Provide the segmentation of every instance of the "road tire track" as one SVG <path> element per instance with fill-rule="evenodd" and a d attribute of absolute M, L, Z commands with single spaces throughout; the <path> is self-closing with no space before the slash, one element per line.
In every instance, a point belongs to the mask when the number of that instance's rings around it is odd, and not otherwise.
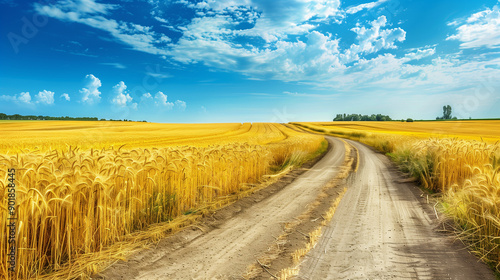
<path fill-rule="evenodd" d="M 439 224 L 436 218 L 431 204 L 427 204 L 421 190 L 413 183 L 404 182 L 401 176 L 386 157 L 355 141 L 347 141 L 358 149 L 360 164 L 358 172 L 353 174 L 349 181 L 349 188 L 317 245 L 308 255 L 300 267 L 300 274 L 294 279 L 496 279 L 493 272 L 465 249 L 463 245 L 450 236 L 439 232 L 436 228 Z"/>

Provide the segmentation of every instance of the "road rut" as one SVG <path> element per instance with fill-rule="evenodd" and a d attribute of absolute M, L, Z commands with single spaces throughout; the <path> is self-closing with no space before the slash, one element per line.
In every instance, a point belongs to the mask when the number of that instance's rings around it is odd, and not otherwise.
<path fill-rule="evenodd" d="M 296 279 L 495 279 L 493 272 L 465 249 L 459 242 L 437 230 L 438 224 L 432 204 L 427 204 L 426 199 L 421 190 L 413 183 L 404 183 L 389 161 L 386 157 L 355 141 L 347 141 L 359 150 L 359 171 L 352 175 L 348 183 L 349 188 L 338 207 L 334 216 L 329 225 L 325 228 L 321 239 L 300 266 L 300 273 Z"/>

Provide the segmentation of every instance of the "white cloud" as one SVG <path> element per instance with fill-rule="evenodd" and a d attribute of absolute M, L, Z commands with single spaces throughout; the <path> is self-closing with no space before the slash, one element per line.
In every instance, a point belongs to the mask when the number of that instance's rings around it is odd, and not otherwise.
<path fill-rule="evenodd" d="M 101 87 L 101 81 L 96 77 L 93 74 L 89 74 L 85 76 L 86 82 L 86 86 L 80 90 L 80 92 L 83 96 L 82 97 L 82 102 L 84 103 L 91 104 L 99 102 L 101 92 L 99 91 L 99 87 Z"/>
<path fill-rule="evenodd" d="M 137 109 L 137 103 L 133 103 L 133 98 L 127 93 L 126 92 L 127 87 L 123 81 L 120 81 L 118 84 L 113 87 L 114 91 L 116 95 L 112 100 L 111 102 L 119 107 L 125 107 L 129 106 L 133 109 Z"/>
<path fill-rule="evenodd" d="M 153 18 L 162 23 L 168 24 L 168 21 L 160 17 L 156 16 Z"/>
<path fill-rule="evenodd" d="M 118 9 L 119 5 L 103 4 L 98 3 L 93 0 L 66 0 L 46 5 L 35 3 L 34 8 L 40 14 L 58 19 L 62 21 L 74 22 L 84 24 L 94 28 L 106 31 L 117 40 L 132 47 L 133 49 L 144 52 L 154 54 L 165 54 L 163 47 L 171 40 L 166 36 L 152 31 L 150 27 L 132 23 L 106 18 L 114 9 Z"/>
<path fill-rule="evenodd" d="M 277 0 L 272 1 L 264 0 L 256 0 L 254 1 L 245 1 L 247 5 L 254 7 L 256 11 L 260 12 L 253 28 L 241 31 L 241 35 L 259 36 L 267 42 L 272 42 L 286 38 L 291 35 L 296 35 L 305 34 L 314 29 L 319 22 L 328 22 L 333 18 L 340 15 L 340 0 Z"/>
<path fill-rule="evenodd" d="M 32 104 L 31 101 L 31 97 L 29 92 L 22 92 L 18 95 L 13 95 L 15 96 L 7 95 L 2 95 L 0 96 L 0 100 L 8 101 L 13 102 L 25 104 Z"/>
<path fill-rule="evenodd" d="M 23 103 L 30 104 L 31 102 L 31 97 L 29 92 L 21 92 L 17 98 L 18 101 Z"/>
<path fill-rule="evenodd" d="M 201 2 L 195 5 L 186 1 L 179 1 L 196 10 L 200 16 L 195 18 L 186 26 L 179 28 L 184 33 L 177 45 L 172 45 L 173 50 L 167 53 L 180 61 L 192 62 L 197 60 L 189 60 L 187 55 L 182 56 L 182 50 L 193 49 L 200 43 L 197 49 L 203 52 L 202 48 L 210 52 L 218 52 L 231 51 L 243 55 L 245 47 L 238 44 L 232 44 L 233 40 L 239 37 L 260 38 L 269 43 L 287 39 L 291 36 L 307 34 L 318 26 L 318 24 L 337 20 L 341 15 L 339 0 L 276 0 L 272 1 L 262 0 L 224 0 Z M 240 27 L 243 23 L 247 27 Z M 197 52 L 195 57 L 201 56 Z M 196 43 L 191 46 L 191 42 Z"/>
<path fill-rule="evenodd" d="M 435 46 L 400 51 L 405 55 L 395 55 L 392 50 L 398 49 L 406 37 L 406 32 L 383 16 L 371 19 L 366 23 L 361 22 L 351 29 L 355 36 L 354 42 L 348 42 L 346 38 L 321 31 L 325 25 L 340 24 L 344 16 L 369 9 L 373 9 L 389 0 L 377 0 L 341 10 L 339 0 L 217 0 L 207 0 L 194 3 L 182 0 L 172 2 L 153 0 L 147 0 L 154 8 L 150 19 L 158 25 L 181 34 L 175 43 L 154 27 L 112 19 L 120 6 L 116 5 L 98 4 L 95 0 L 75 1 L 65 0 L 49 5 L 35 4 L 35 9 L 42 14 L 65 21 L 81 23 L 107 32 L 115 39 L 139 51 L 155 54 L 182 64 L 200 63 L 210 68 L 241 73 L 252 79 L 275 79 L 285 81 L 298 81 L 317 86 L 334 88 L 339 92 L 351 90 L 360 91 L 380 88 L 402 92 L 409 89 L 418 90 L 438 89 L 444 91 L 460 88 L 469 88 L 478 83 L 478 78 L 497 73 L 500 64 L 490 56 L 471 60 L 449 56 L 437 56 Z M 478 46 L 499 47 L 499 10 L 495 7 L 472 15 L 465 21 L 453 21 L 458 34 L 450 36 L 447 40 L 460 40 L 464 49 Z M 163 109 L 182 108 L 182 101 L 168 102 L 165 94 L 159 92 L 154 95 L 147 93 L 140 96 L 141 104 L 159 107 Z M 166 15 L 172 3 L 176 5 L 182 4 L 193 10 L 194 17 L 181 22 L 176 22 Z M 84 102 L 91 103 L 100 99 L 100 82 L 96 77 L 81 90 Z M 115 104 L 133 106 L 130 95 L 123 90 L 114 100 Z M 158 79 L 171 77 L 167 74 L 148 70 L 145 74 Z M 120 67 L 119 64 L 107 63 L 111 66 Z"/>
<path fill-rule="evenodd" d="M 255 56 L 255 66 L 253 75 L 260 76 L 271 76 L 283 80 L 303 80 L 326 75 L 334 69 L 339 69 L 344 67 L 339 60 L 340 48 L 339 50 L 338 40 L 332 40 L 330 37 L 316 31 L 313 31 L 306 36 L 307 40 L 303 41 L 292 42 L 280 41 L 276 43 L 276 49 L 272 51 L 265 51 Z"/>
<path fill-rule="evenodd" d="M 399 58 L 392 54 L 384 54 L 371 59 L 361 59 L 345 69 L 332 72 L 331 78 L 321 81 L 340 92 L 358 92 L 362 93 L 373 92 L 399 94 L 415 94 L 415 92 L 424 92 L 429 95 L 436 94 L 448 94 L 459 92 L 464 96 L 486 87 L 493 97 L 500 88 L 500 82 L 496 77 L 500 76 L 500 58 L 481 61 L 458 59 L 454 56 L 434 57 L 429 64 L 409 64 L 410 58 L 418 59 L 435 52 L 431 49 L 418 52 Z"/>
<path fill-rule="evenodd" d="M 239 72 L 252 78 L 277 79 L 288 81 L 321 80 L 330 74 L 335 70 L 344 69 L 346 64 L 359 60 L 361 55 L 375 53 L 384 49 L 397 49 L 396 43 L 405 40 L 406 32 L 400 28 L 386 29 L 387 21 L 386 16 L 381 16 L 370 23 L 369 27 L 359 26 L 351 30 L 357 34 L 357 44 L 353 44 L 346 50 L 340 50 L 339 45 L 340 39 L 332 39 L 330 34 L 326 35 L 317 31 L 302 30 L 305 39 L 290 40 L 283 36 L 276 36 L 275 41 L 271 40 L 264 47 L 244 46 L 234 43 L 231 38 L 241 36 L 258 35 L 254 28 L 237 32 L 227 29 L 227 17 L 222 15 L 218 15 L 211 17 L 195 18 L 188 26 L 177 43 L 168 54 L 181 63 L 190 63 L 201 62 L 210 67 Z M 218 2 L 213 6 L 217 7 L 222 4 Z M 311 19 L 310 15 L 305 17 Z"/>
<path fill-rule="evenodd" d="M 367 28 L 363 26 L 358 26 L 352 29 L 357 35 L 356 39 L 358 40 L 359 44 L 353 44 L 346 52 L 344 58 L 347 63 L 359 59 L 359 54 L 368 54 L 377 52 L 383 49 L 393 49 L 397 48 L 395 44 L 397 42 L 403 42 L 406 37 L 406 33 L 402 28 L 385 29 L 381 29 L 387 25 L 387 19 L 385 16 L 381 16 L 370 23 L 371 27 Z"/>
<path fill-rule="evenodd" d="M 168 102 L 168 98 L 167 95 L 160 91 L 158 91 L 154 96 L 149 93 L 144 93 L 141 97 L 141 106 L 147 107 L 148 109 L 152 108 L 150 106 L 154 105 L 156 107 L 162 110 L 170 110 L 174 108 L 174 107 L 182 111 L 186 109 L 187 105 L 185 101 L 179 100 L 174 101 L 176 102 Z"/>
<path fill-rule="evenodd" d="M 426 57 L 431 56 L 435 54 L 435 48 L 429 48 L 425 49 L 419 49 L 415 52 L 413 52 L 405 54 L 405 58 L 409 60 L 407 61 L 414 60 L 419 60 Z"/>
<path fill-rule="evenodd" d="M 43 104 L 50 105 L 54 103 L 54 92 L 43 90 L 44 91 L 40 91 L 36 96 L 37 101 L 35 102 Z"/>
<path fill-rule="evenodd" d="M 492 48 L 500 48 L 500 10 L 498 6 L 494 6 L 493 9 L 489 9 L 473 14 L 461 25 L 457 27 L 457 33 L 448 37 L 447 40 L 457 40 L 462 42 L 460 46 L 462 48 L 477 48 L 481 47 Z M 455 21 L 448 25 L 457 25 L 459 24 Z"/>
<path fill-rule="evenodd" d="M 171 102 L 167 102 L 167 95 L 163 94 L 164 93 L 160 91 L 158 92 L 157 92 L 154 98 L 155 99 L 155 103 L 158 107 L 159 106 L 166 108 L 168 110 L 172 109 L 174 105 L 175 104 Z"/>
<path fill-rule="evenodd" d="M 67 93 L 63 93 L 60 97 L 65 99 L 66 101 L 70 101 L 70 97 Z"/>
<path fill-rule="evenodd" d="M 186 102 L 180 100 L 176 100 L 178 101 L 175 101 L 175 105 L 182 111 L 184 111 L 186 108 Z"/>
<path fill-rule="evenodd" d="M 131 46 L 137 50 L 167 57 L 184 64 L 201 63 L 211 68 L 239 72 L 252 78 L 261 79 L 277 79 L 288 81 L 321 80 L 329 77 L 332 72 L 344 69 L 346 64 L 359 60 L 361 55 L 375 53 L 384 49 L 396 49 L 396 43 L 404 41 L 406 33 L 400 28 L 384 28 L 387 24 L 387 19 L 382 16 L 370 23 L 369 27 L 359 26 L 351 30 L 357 34 L 356 43 L 346 50 L 339 49 L 340 38 L 334 38 L 329 34 L 322 33 L 316 30 L 321 24 L 339 23 L 345 13 L 340 7 L 340 0 L 238 0 L 202 1 L 195 4 L 187 1 L 175 1 L 176 5 L 182 4 L 194 10 L 196 16 L 185 23 L 175 23 L 175 30 L 182 33 L 177 42 L 173 42 L 165 35 L 154 31 L 152 27 L 129 22 L 118 21 L 109 18 L 119 5 L 100 5 L 93 0 L 85 0 L 87 9 L 79 10 L 77 2 L 66 1 L 44 6 L 35 3 L 36 10 L 41 13 L 62 20 L 82 23 L 108 32 L 115 38 Z M 151 16 L 159 22 L 170 24 L 162 15 L 169 8 L 161 9 L 160 4 L 169 7 L 170 3 L 148 0 L 155 11 Z M 369 9 L 381 4 L 386 0 L 360 5 L 357 9 Z M 154 73 L 148 70 L 147 75 L 156 78 L 167 78 L 171 76 L 166 73 Z M 120 67 L 117 63 L 106 63 L 111 66 Z M 168 104 L 158 99 L 154 100 L 159 104 Z"/>
<path fill-rule="evenodd" d="M 354 14 L 363 10 L 366 9 L 368 10 L 378 6 L 385 2 L 389 1 L 387 0 L 379 0 L 379 1 L 362 4 L 348 8 L 346 11 L 347 14 Z"/>

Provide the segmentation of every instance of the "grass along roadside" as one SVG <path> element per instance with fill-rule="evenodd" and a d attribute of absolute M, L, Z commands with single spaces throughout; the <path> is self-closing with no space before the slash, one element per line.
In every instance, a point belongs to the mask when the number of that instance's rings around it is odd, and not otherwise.
<path fill-rule="evenodd" d="M 399 167 L 403 171 L 418 179 L 423 188 L 435 194 L 440 202 L 441 210 L 452 220 L 456 226 L 458 237 L 466 243 L 472 252 L 476 253 L 481 259 L 492 266 L 496 271 L 500 273 L 500 147 L 499 142 L 494 143 L 467 139 L 449 138 L 414 137 L 403 134 L 399 135 L 395 132 L 391 134 L 357 131 L 339 131 L 334 128 L 320 127 L 301 123 L 295 125 L 306 131 L 327 134 L 351 139 L 367 144 L 388 155 Z"/>

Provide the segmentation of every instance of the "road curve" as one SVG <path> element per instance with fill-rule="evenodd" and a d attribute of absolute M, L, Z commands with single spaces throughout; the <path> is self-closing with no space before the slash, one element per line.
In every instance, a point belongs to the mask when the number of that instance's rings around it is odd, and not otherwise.
<path fill-rule="evenodd" d="M 307 206 L 315 200 L 323 186 L 335 177 L 344 161 L 344 144 L 341 140 L 334 138 L 327 138 L 332 147 L 320 161 L 282 190 L 242 211 L 212 231 L 195 237 L 181 248 L 171 248 L 160 250 L 147 250 L 133 257 L 129 262 L 116 264 L 100 275 L 106 279 L 146 279 L 150 280 L 161 279 L 230 279 L 234 277 L 240 279 L 249 264 L 254 263 L 257 256 L 266 251 L 276 238 L 272 236 L 279 236 L 282 232 L 284 223 L 291 221 L 303 213 Z"/>
<path fill-rule="evenodd" d="M 355 141 L 347 141 L 359 150 L 359 170 L 349 178 L 347 191 L 337 209 L 333 218 L 324 230 L 322 237 L 315 247 L 306 257 L 300 266 L 300 272 L 296 279 L 495 279 L 494 273 L 450 237 L 438 232 L 436 218 L 432 205 L 428 204 L 420 189 L 410 183 L 403 183 L 393 166 L 386 157 Z"/>
<path fill-rule="evenodd" d="M 347 190 L 330 223 L 323 228 L 323 233 L 318 243 L 306 256 L 300 266 L 299 274 L 295 279 L 487 279 L 495 279 L 494 273 L 450 237 L 438 232 L 436 218 L 432 205 L 427 204 L 421 190 L 413 183 L 405 183 L 390 161 L 384 156 L 357 142 L 346 140 L 359 151 L 359 169 L 347 178 Z M 302 214 L 309 204 L 315 201 L 323 186 L 335 177 L 344 161 L 345 150 L 343 141 L 332 137 L 326 137 L 333 148 L 314 166 L 280 191 L 250 206 L 224 222 L 217 228 L 203 234 L 199 232 L 194 236 L 187 236 L 188 240 L 179 248 L 163 247 L 144 251 L 132 257 L 129 262 L 115 264 L 100 275 L 105 279 L 240 279 L 249 264 L 254 263 L 256 258 L 266 251 L 283 229 L 283 224 L 292 220 Z"/>

